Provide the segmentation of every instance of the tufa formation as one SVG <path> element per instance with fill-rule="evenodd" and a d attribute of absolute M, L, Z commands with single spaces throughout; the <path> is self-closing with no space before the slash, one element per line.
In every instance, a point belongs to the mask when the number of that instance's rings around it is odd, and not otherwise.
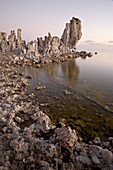
<path fill-rule="evenodd" d="M 10 34 L 7 41 L 7 34 L 4 32 L 0 32 L 0 52 L 13 52 L 16 54 L 22 54 L 28 57 L 35 57 L 38 59 L 41 57 L 47 57 L 48 55 L 51 56 L 58 54 L 62 54 L 76 50 L 76 45 L 77 43 L 80 39 L 82 35 L 81 30 L 81 21 L 78 19 L 73 17 L 70 21 L 70 23 L 67 23 L 62 35 L 61 38 L 60 38 L 56 36 L 52 36 L 49 32 L 47 37 L 46 35 L 44 38 L 44 41 L 42 37 L 39 38 L 39 37 L 34 41 L 29 42 L 26 44 L 27 43 L 23 40 L 22 39 L 21 33 L 21 29 L 18 29 L 17 31 L 17 35 L 16 35 L 14 30 L 11 30 Z"/>
<path fill-rule="evenodd" d="M 77 45 L 78 39 L 79 41 L 82 35 L 81 30 L 81 21 L 78 19 L 73 17 L 71 21 L 69 21 L 71 22 L 66 24 L 66 28 L 64 30 L 62 37 L 61 41 L 62 39 L 62 41 L 65 45 L 66 46 L 70 48 L 76 48 L 76 43 Z"/>

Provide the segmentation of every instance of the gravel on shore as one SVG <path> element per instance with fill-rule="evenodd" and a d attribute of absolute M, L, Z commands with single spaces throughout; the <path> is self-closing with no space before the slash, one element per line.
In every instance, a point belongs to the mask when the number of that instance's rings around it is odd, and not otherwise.
<path fill-rule="evenodd" d="M 6 55 L 4 54 L 0 54 L 0 170 L 50 170 L 109 170 L 113 170 L 113 137 L 109 137 L 108 141 L 101 141 L 99 137 L 97 137 L 92 141 L 87 144 L 82 141 L 81 137 L 77 137 L 76 130 L 66 126 L 62 122 L 57 126 L 53 124 L 48 116 L 40 110 L 38 100 L 34 94 L 27 95 L 26 87 L 28 84 L 27 79 L 23 78 L 22 70 L 20 73 L 20 67 L 19 63 L 23 64 L 21 60 L 15 60 L 13 56 Z"/>

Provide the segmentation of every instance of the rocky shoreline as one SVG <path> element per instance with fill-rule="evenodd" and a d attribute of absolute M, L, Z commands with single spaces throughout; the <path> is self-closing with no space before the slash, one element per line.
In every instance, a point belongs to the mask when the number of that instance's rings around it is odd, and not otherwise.
<path fill-rule="evenodd" d="M 26 65 L 29 66 L 41 67 L 45 64 L 52 62 L 62 62 L 68 60 L 68 58 L 75 58 L 80 57 L 85 58 L 93 55 L 84 51 L 80 52 L 76 52 L 76 44 L 80 39 L 82 35 L 81 30 L 81 21 L 78 19 L 73 17 L 70 21 L 70 23 L 67 23 L 61 38 L 54 36 L 52 37 L 50 33 L 46 36 L 44 40 L 40 38 L 27 44 L 21 37 L 21 29 L 17 29 L 17 37 L 14 30 L 11 31 L 11 35 L 9 35 L 7 41 L 7 36 L 5 32 L 0 32 L 0 170 L 70 170 L 113 170 L 113 137 L 109 137 L 109 139 L 105 142 L 101 141 L 98 137 L 91 141 L 87 144 L 82 141 L 81 137 L 78 137 L 75 130 L 61 122 L 57 125 L 53 124 L 49 117 L 40 110 L 39 106 L 39 102 L 34 94 L 28 94 L 26 88 L 28 84 L 28 80 L 23 77 L 22 67 Z M 26 78 L 31 78 L 30 75 Z M 64 92 L 67 94 L 67 91 Z"/>
<path fill-rule="evenodd" d="M 15 170 L 19 169 L 26 170 L 24 169 L 31 170 L 31 169 L 38 170 L 82 170 L 86 169 L 89 170 L 93 169 L 112 170 L 113 168 L 113 137 L 109 137 L 108 141 L 101 141 L 98 137 L 91 141 L 87 144 L 82 141 L 81 137 L 77 137 L 76 131 L 66 126 L 62 123 L 59 123 L 57 126 L 53 124 L 47 115 L 46 115 L 40 110 L 38 100 L 34 94 L 27 95 L 26 87 L 28 84 L 27 79 L 22 77 L 22 71 L 20 72 L 21 65 L 19 65 L 20 59 L 17 64 L 12 57 L 7 54 L 0 54 L 0 118 L 0 170 Z"/>

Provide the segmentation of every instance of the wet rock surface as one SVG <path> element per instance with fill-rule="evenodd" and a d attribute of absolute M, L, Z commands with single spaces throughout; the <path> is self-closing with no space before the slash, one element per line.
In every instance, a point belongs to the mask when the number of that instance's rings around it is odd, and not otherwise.
<path fill-rule="evenodd" d="M 76 131 L 67 126 L 62 122 L 58 125 L 54 125 L 51 121 L 49 117 L 40 110 L 38 100 L 34 94 L 27 95 L 26 87 L 28 84 L 27 79 L 23 78 L 23 73 L 21 69 L 20 70 L 21 66 L 16 64 L 13 56 L 11 56 L 0 54 L 0 159 L 0 169 L 5 170 L 14 170 L 19 169 L 26 170 L 24 169 L 32 170 L 30 169 L 45 170 L 55 170 L 59 169 L 64 170 L 82 170 L 86 169 L 90 170 L 92 169 L 113 170 L 113 139 L 111 136 L 105 143 L 98 138 L 96 138 L 88 144 L 84 143 L 81 138 L 77 136 Z"/>

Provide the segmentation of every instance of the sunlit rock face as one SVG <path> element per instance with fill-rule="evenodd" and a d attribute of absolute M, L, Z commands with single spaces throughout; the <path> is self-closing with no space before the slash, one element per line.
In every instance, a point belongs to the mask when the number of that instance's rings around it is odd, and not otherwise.
<path fill-rule="evenodd" d="M 65 28 L 61 39 L 64 44 L 70 48 L 76 48 L 77 41 L 78 42 L 81 38 L 82 35 L 81 30 L 81 22 L 78 18 L 74 18 L 74 16 L 70 21 L 70 23 L 66 23 L 66 27 Z"/>

